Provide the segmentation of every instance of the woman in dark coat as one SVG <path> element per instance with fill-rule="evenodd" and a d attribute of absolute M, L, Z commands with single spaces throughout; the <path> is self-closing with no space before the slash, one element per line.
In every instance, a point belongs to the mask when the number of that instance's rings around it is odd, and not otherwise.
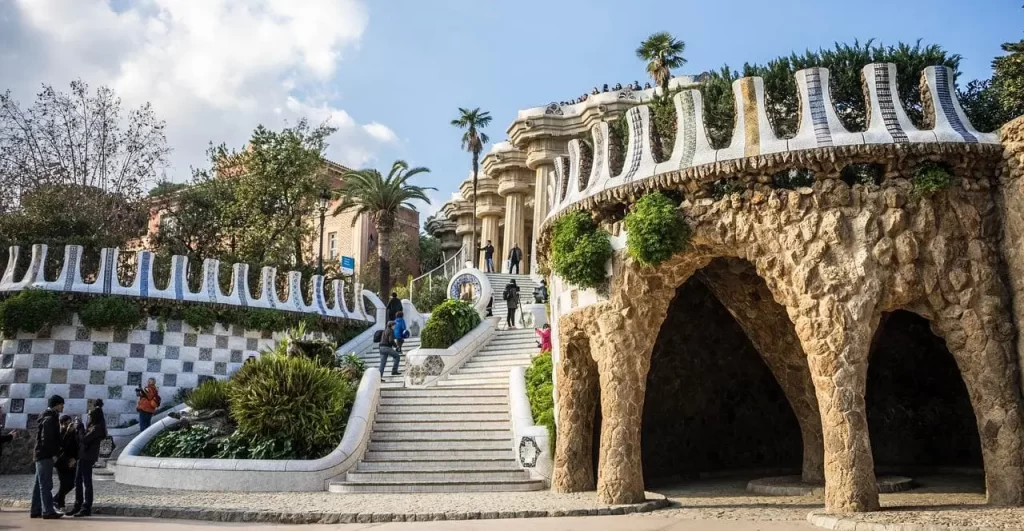
<path fill-rule="evenodd" d="M 97 400 L 95 405 L 88 415 L 88 426 L 79 441 L 79 460 L 75 480 L 75 505 L 70 513 L 77 517 L 86 517 L 91 515 L 93 500 L 92 475 L 94 465 L 99 457 L 100 445 L 107 436 L 106 423 L 102 408 L 103 404 L 102 400 Z"/>
<path fill-rule="evenodd" d="M 62 415 L 60 419 L 61 437 L 61 452 L 55 463 L 55 467 L 58 473 L 59 483 L 59 488 L 54 500 L 55 507 L 64 512 L 66 495 L 74 489 L 77 462 L 79 451 L 79 442 L 75 423 L 70 415 Z"/>

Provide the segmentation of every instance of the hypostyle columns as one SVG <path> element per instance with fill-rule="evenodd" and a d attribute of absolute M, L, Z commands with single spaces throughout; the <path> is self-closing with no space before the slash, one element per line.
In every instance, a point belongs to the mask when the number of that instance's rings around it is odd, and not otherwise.
<path fill-rule="evenodd" d="M 504 211 L 504 201 L 498 194 L 498 181 L 487 175 L 478 179 L 477 201 L 476 214 L 480 231 L 479 248 L 484 248 L 489 239 L 495 248 L 494 255 L 495 268 L 499 268 L 502 261 L 502 253 L 500 224 Z M 481 270 L 485 270 L 485 252 L 480 249 L 478 266 Z"/>
<path fill-rule="evenodd" d="M 528 264 L 526 254 L 531 247 L 527 240 L 526 227 L 526 219 L 528 212 L 526 205 L 527 195 L 532 192 L 533 182 L 533 175 L 526 166 L 526 154 L 506 142 L 497 143 L 483 160 L 483 165 L 488 175 L 498 181 L 497 193 L 504 199 L 503 221 L 504 227 L 502 250 L 503 254 L 496 258 L 496 265 L 503 272 L 508 272 L 506 262 L 511 249 L 517 243 L 524 254 L 519 270 L 520 274 L 526 273 Z"/>
<path fill-rule="evenodd" d="M 548 217 L 551 198 L 549 194 L 549 189 L 554 181 L 555 171 L 554 162 L 557 157 L 565 155 L 567 142 L 566 140 L 549 139 L 530 141 L 526 150 L 526 167 L 534 172 L 534 184 L 533 191 L 534 195 L 532 247 L 536 249 L 536 242 L 544 221 Z M 531 257 L 531 272 L 537 271 L 536 251 Z"/>

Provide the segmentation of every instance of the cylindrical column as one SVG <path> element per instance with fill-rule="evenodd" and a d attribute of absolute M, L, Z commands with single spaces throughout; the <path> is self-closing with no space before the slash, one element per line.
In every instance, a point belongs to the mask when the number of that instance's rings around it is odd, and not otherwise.
<path fill-rule="evenodd" d="M 552 178 L 555 169 L 553 164 L 545 163 L 537 166 L 535 170 L 535 176 L 533 218 L 531 241 L 531 248 L 535 250 L 537 246 L 537 242 L 542 225 L 549 212 L 548 195 L 548 184 Z M 534 250 L 531 254 L 530 267 L 531 272 L 537 271 L 537 254 Z"/>
<path fill-rule="evenodd" d="M 503 256 L 499 238 L 500 234 L 499 229 L 499 225 L 500 215 L 496 214 L 488 213 L 481 216 L 481 248 L 486 247 L 488 239 L 495 249 L 493 257 L 496 269 L 498 268 Z M 485 251 L 480 251 L 479 257 L 480 259 L 480 269 L 486 270 L 485 263 Z"/>
<path fill-rule="evenodd" d="M 513 247 L 518 244 L 522 250 L 525 246 L 524 238 L 525 234 L 524 203 L 524 198 L 522 194 L 518 193 L 508 193 L 505 198 L 505 216 L 504 241 L 505 251 L 501 258 L 501 263 L 505 264 Z M 522 263 L 517 273 L 522 274 Z M 508 273 L 512 271 L 504 271 Z"/>

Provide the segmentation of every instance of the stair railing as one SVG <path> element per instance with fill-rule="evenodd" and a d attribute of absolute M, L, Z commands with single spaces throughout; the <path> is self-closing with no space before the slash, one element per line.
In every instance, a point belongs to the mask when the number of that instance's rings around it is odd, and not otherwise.
<path fill-rule="evenodd" d="M 433 290 L 433 277 L 438 276 L 443 279 L 450 279 L 456 272 L 460 270 L 466 254 L 466 249 L 464 245 L 460 250 L 446 260 L 441 264 L 420 276 L 412 279 L 409 283 L 409 294 L 410 300 L 413 300 L 417 283 L 426 282 L 428 290 Z"/>

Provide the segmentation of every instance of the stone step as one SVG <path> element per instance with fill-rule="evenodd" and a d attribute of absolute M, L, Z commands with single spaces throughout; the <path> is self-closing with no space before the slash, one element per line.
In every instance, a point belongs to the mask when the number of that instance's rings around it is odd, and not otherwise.
<path fill-rule="evenodd" d="M 512 444 L 511 439 L 458 440 L 446 439 L 411 441 L 378 441 L 371 438 L 367 451 L 372 452 L 433 452 L 442 451 L 447 453 L 455 451 L 504 451 L 512 454 Z"/>
<path fill-rule="evenodd" d="M 508 384 L 508 375 L 506 374 L 500 378 L 485 378 L 463 379 L 449 379 L 438 381 L 436 386 L 443 387 L 452 387 L 473 386 L 483 384 L 499 384 L 507 386 Z"/>
<path fill-rule="evenodd" d="M 539 348 L 535 343 L 531 343 L 531 345 L 518 347 L 514 346 L 507 347 L 505 346 L 493 346 L 482 349 L 473 356 L 497 356 L 520 355 L 530 356 L 539 353 Z"/>
<path fill-rule="evenodd" d="M 509 421 L 511 417 L 508 410 L 498 413 L 450 413 L 439 411 L 424 413 L 378 413 L 375 418 L 377 422 L 400 422 L 404 421 L 413 422 L 427 422 L 431 421 L 454 422 Z"/>
<path fill-rule="evenodd" d="M 478 481 L 458 482 L 436 481 L 396 482 L 338 482 L 332 481 L 329 486 L 329 491 L 335 493 L 428 493 L 437 492 L 441 493 L 450 492 L 512 492 L 533 491 L 545 489 L 542 481 L 530 480 L 508 481 L 498 480 L 496 481 Z"/>
<path fill-rule="evenodd" d="M 499 334 L 490 340 L 487 345 L 513 344 L 526 343 L 532 342 L 537 336 L 536 332 L 532 329 L 517 329 L 517 330 L 505 332 L 499 332 Z M 509 335 L 502 335 L 504 334 L 511 334 Z"/>
<path fill-rule="evenodd" d="M 413 450 L 376 450 L 368 449 L 364 456 L 364 461 L 392 461 L 418 457 L 424 460 L 436 459 L 436 456 L 441 455 L 448 459 L 508 459 L 514 455 L 510 444 L 508 447 L 502 449 L 468 450 L 457 449 L 438 451 L 434 448 L 427 452 L 421 449 Z"/>
<path fill-rule="evenodd" d="M 495 363 L 483 361 L 479 362 L 468 363 L 456 370 L 461 374 L 467 374 L 489 372 L 498 372 L 507 371 L 514 367 L 524 367 L 530 365 L 529 360 L 509 360 Z"/>
<path fill-rule="evenodd" d="M 415 413 L 422 414 L 434 413 L 453 414 L 473 414 L 496 413 L 508 413 L 510 408 L 507 403 L 502 404 L 450 404 L 439 406 L 428 404 L 394 405 L 380 405 L 377 410 L 377 415 L 386 414 L 411 414 Z"/>
<path fill-rule="evenodd" d="M 362 472 L 389 471 L 427 471 L 442 472 L 453 471 L 494 470 L 498 471 L 518 469 L 519 465 L 515 459 L 506 458 L 496 459 L 469 459 L 453 460 L 445 459 L 423 460 L 405 460 L 399 459 L 378 462 L 370 461 L 362 461 L 357 465 L 356 470 Z"/>
<path fill-rule="evenodd" d="M 423 441 L 446 440 L 499 440 L 512 441 L 512 430 L 460 430 L 404 430 L 402 431 L 374 431 L 371 436 L 371 441 Z"/>
<path fill-rule="evenodd" d="M 434 407 L 452 405 L 503 405 L 508 406 L 508 400 L 507 395 L 489 396 L 478 397 L 472 396 L 447 396 L 435 395 L 415 397 L 409 397 L 398 395 L 391 395 L 385 396 L 382 394 L 380 401 L 380 406 L 409 406 L 424 405 Z"/>
<path fill-rule="evenodd" d="M 450 482 L 461 483 L 485 481 L 513 481 L 530 480 L 529 473 L 520 469 L 511 469 L 507 470 L 486 470 L 432 471 L 396 470 L 365 472 L 356 471 L 347 473 L 345 478 L 347 482 L 364 483 L 391 483 Z"/>
<path fill-rule="evenodd" d="M 533 353 L 490 353 L 480 352 L 471 357 L 466 363 L 483 362 L 516 361 L 525 360 L 530 361 L 534 357 Z"/>
<path fill-rule="evenodd" d="M 442 381 L 467 380 L 485 380 L 494 383 L 503 383 L 507 384 L 508 371 L 495 370 L 493 375 L 477 374 L 473 373 L 465 374 L 461 374 L 457 372 L 448 375 L 448 379 Z"/>
<path fill-rule="evenodd" d="M 488 387 L 481 386 L 473 389 L 442 389 L 435 387 L 416 389 L 407 389 L 382 391 L 381 398 L 426 398 L 441 397 L 445 398 L 456 397 L 508 397 L 508 392 L 507 387 L 492 386 Z"/>
<path fill-rule="evenodd" d="M 383 422 L 378 418 L 373 427 L 373 433 L 382 432 L 435 431 L 452 431 L 456 432 L 473 431 L 490 431 L 511 430 L 510 420 L 492 421 L 475 421 L 471 422 L 455 421 L 443 421 L 425 422 L 421 421 Z"/>

